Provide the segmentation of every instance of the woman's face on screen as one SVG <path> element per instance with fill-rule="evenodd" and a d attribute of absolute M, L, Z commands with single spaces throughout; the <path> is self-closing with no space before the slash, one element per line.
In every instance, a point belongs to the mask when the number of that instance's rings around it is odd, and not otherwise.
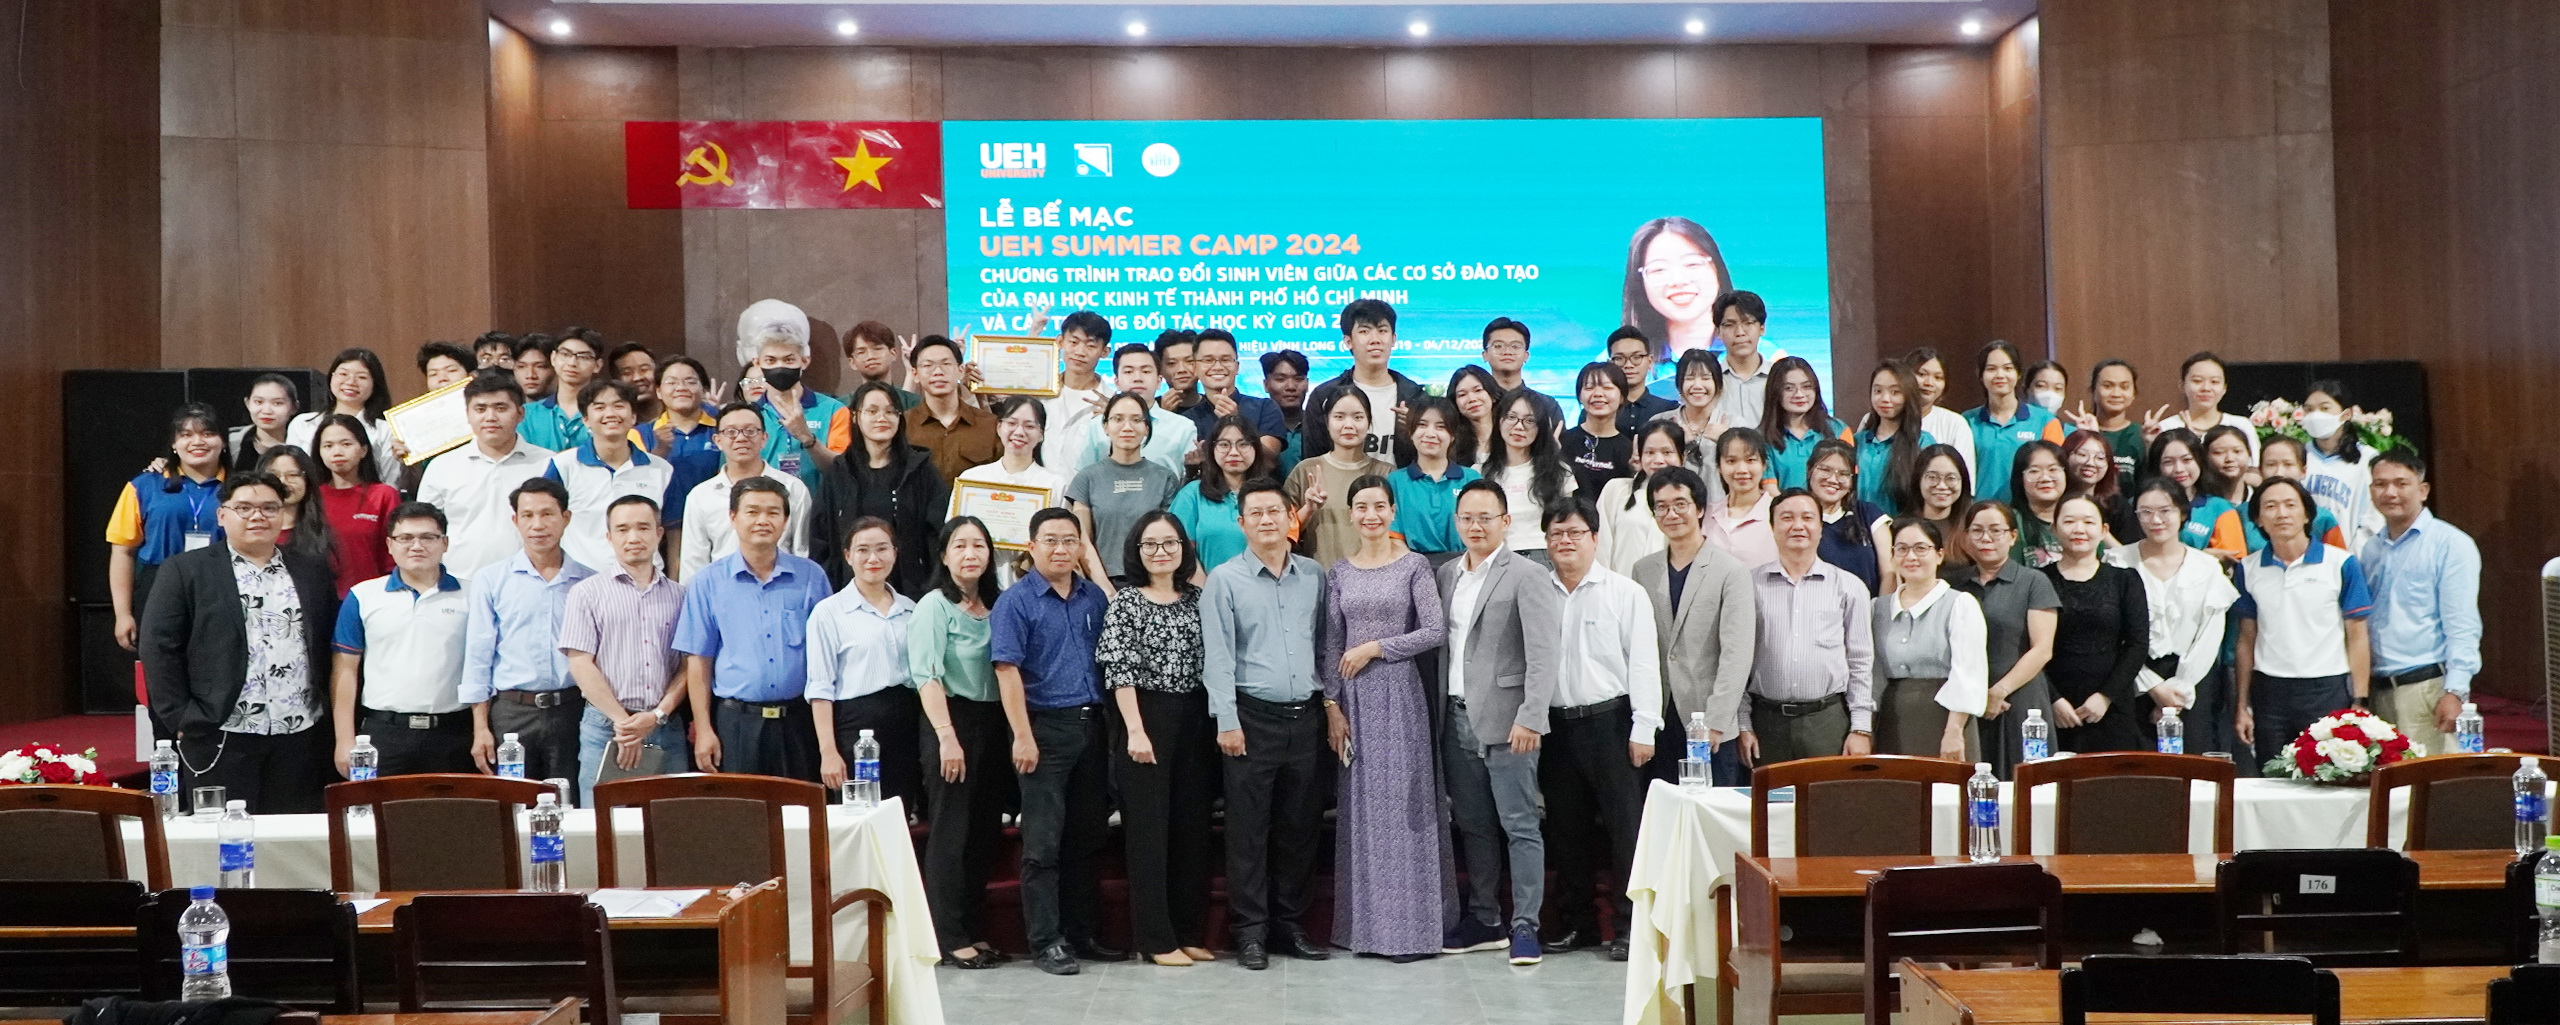
<path fill-rule="evenodd" d="M 1715 295 L 1715 267 L 1712 260 L 1695 244 L 1674 232 L 1664 231 L 1647 244 L 1641 271 L 1648 301 L 1654 310 L 1675 326 L 1704 321 L 1708 317 Z"/>

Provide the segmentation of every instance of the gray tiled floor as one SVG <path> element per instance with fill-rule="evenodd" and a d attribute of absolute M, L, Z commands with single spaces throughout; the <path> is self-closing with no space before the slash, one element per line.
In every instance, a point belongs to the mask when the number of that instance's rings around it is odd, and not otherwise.
<path fill-rule="evenodd" d="M 1081 1025 L 1354 1025 L 1608 1025 L 1618 1021 L 1626 969 L 1591 950 L 1552 956 L 1540 965 L 1514 969 L 1498 951 L 1446 957 L 1408 965 L 1397 965 L 1338 952 L 1325 963 L 1276 959 L 1268 972 L 1245 972 L 1224 954 L 1218 962 L 1171 970 L 1140 962 L 1085 965 L 1081 976 L 1051 977 L 1022 962 L 987 971 L 937 970 L 942 998 L 950 1025 Z"/>

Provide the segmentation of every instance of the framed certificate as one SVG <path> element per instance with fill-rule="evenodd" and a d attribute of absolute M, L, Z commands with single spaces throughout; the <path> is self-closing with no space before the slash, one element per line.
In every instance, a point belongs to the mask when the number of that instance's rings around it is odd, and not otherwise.
<path fill-rule="evenodd" d="M 473 436 L 463 392 L 468 380 L 451 384 L 390 408 L 384 414 L 393 434 L 407 449 L 406 464 L 414 465 L 438 454 L 469 442 Z"/>
<path fill-rule="evenodd" d="M 981 336 L 970 338 L 969 360 L 977 365 L 983 380 L 974 390 L 980 394 L 1021 395 L 1055 398 L 1060 392 L 1060 367 L 1058 345 L 1054 339 L 1031 336 Z"/>
<path fill-rule="evenodd" d="M 1030 525 L 1035 513 L 1058 503 L 1058 496 L 1050 489 L 1008 484 L 966 481 L 954 482 L 951 515 L 956 516 L 974 516 L 986 524 L 995 548 L 1011 551 L 1028 551 L 1031 534 Z"/>

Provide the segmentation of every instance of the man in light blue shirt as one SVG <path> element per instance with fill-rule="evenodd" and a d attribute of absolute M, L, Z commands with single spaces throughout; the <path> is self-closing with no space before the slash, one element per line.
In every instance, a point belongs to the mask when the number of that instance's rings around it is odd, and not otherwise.
<path fill-rule="evenodd" d="M 684 605 L 675 630 L 673 647 L 687 656 L 686 685 L 694 719 L 693 754 L 700 771 L 762 774 L 814 781 L 818 779 L 816 742 L 810 706 L 804 699 L 807 677 L 806 630 L 811 611 L 834 590 L 819 564 L 779 548 L 790 513 L 787 491 L 780 482 L 762 476 L 736 482 L 730 493 L 731 521 L 740 550 L 711 563 L 687 583 Z"/>
<path fill-rule="evenodd" d="M 524 748 L 527 779 L 574 778 L 578 761 L 578 723 L 583 707 L 557 641 L 557 630 L 570 588 L 593 572 L 566 555 L 561 544 L 570 517 L 564 485 L 546 478 L 530 478 L 509 494 L 513 524 L 522 544 L 520 551 L 473 577 L 469 585 L 461 700 L 473 707 L 473 759 L 485 772 L 493 768 L 499 735 L 515 733 Z"/>
<path fill-rule="evenodd" d="M 2432 515 L 2424 506 L 2430 491 L 2422 458 L 2403 448 L 2372 458 L 2370 494 L 2385 528 L 2366 542 L 2358 558 L 2374 605 L 2368 623 L 2371 634 L 2371 707 L 2429 753 L 2442 753 L 2481 664 L 2478 594 L 2482 563 L 2476 543 L 2469 535 Z"/>

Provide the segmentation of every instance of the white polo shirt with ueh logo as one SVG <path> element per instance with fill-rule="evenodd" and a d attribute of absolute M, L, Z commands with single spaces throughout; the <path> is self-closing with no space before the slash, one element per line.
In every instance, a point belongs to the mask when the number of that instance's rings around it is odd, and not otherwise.
<path fill-rule="evenodd" d="M 440 569 L 437 588 L 424 594 L 412 588 L 396 573 L 356 584 L 342 602 L 333 638 L 335 652 L 364 656 L 358 702 L 362 708 L 406 714 L 444 714 L 463 708 L 458 692 L 463 672 L 468 601 L 463 585 L 455 576 Z"/>

